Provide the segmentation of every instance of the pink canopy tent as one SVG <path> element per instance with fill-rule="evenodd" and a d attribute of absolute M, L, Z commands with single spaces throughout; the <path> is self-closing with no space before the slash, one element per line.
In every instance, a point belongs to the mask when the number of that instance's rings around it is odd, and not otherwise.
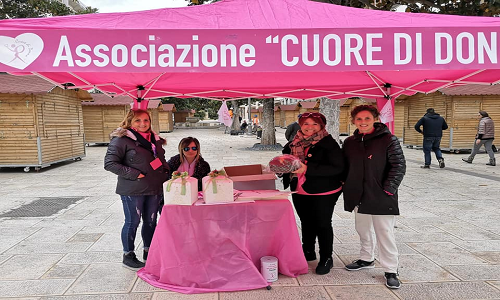
<path fill-rule="evenodd" d="M 304 99 L 323 97 L 341 99 L 355 96 L 384 99 L 393 99 L 399 95 L 434 91 L 445 86 L 469 83 L 496 83 L 500 80 L 497 33 L 500 23 L 498 18 L 399 13 L 359 9 L 301 0 L 226 0 L 209 5 L 151 10 L 139 12 L 84 15 L 33 19 L 0 20 L 0 70 L 14 74 L 33 73 L 57 84 L 87 89 L 95 87 L 104 92 L 144 99 L 163 97 L 202 97 L 212 99 L 237 99 L 251 97 L 286 97 Z"/>

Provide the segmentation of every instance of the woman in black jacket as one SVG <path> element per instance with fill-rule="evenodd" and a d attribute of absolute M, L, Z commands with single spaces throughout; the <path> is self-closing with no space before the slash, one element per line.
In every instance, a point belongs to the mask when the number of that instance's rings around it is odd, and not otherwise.
<path fill-rule="evenodd" d="M 144 247 L 143 257 L 146 261 L 149 248 L 157 221 L 157 213 L 162 194 L 163 183 L 169 178 L 170 174 L 168 165 L 165 160 L 165 152 L 162 146 L 167 142 L 151 130 L 151 118 L 148 112 L 140 110 L 132 111 L 131 109 L 119 127 L 110 134 L 111 140 L 105 157 L 104 168 L 109 171 L 118 175 L 118 180 L 116 191 L 121 197 L 125 218 L 125 222 L 122 229 L 121 236 L 124 254 L 123 259 L 123 265 L 135 269 L 144 267 L 144 263 L 138 260 L 134 252 L 134 243 L 137 230 L 141 217 L 143 222 L 141 233 Z"/>
<path fill-rule="evenodd" d="M 342 187 L 341 181 L 343 172 L 344 163 L 341 150 L 338 144 L 325 129 L 326 117 L 319 113 L 303 113 L 298 122 L 301 127 L 292 141 L 286 144 L 283 150 L 283 154 L 292 154 L 300 159 L 302 167 L 298 170 L 291 174 L 283 174 L 284 189 L 290 186 L 292 191 L 296 191 L 292 196 L 294 206 L 301 221 L 303 250 L 306 260 L 311 261 L 316 259 L 315 244 L 318 237 L 320 260 L 316 269 L 316 273 L 322 275 L 329 273 L 333 265 L 332 255 L 333 251 L 333 237 L 332 218 L 334 207 L 341 193 Z"/>
<path fill-rule="evenodd" d="M 351 113 L 352 122 L 357 128 L 353 134 L 344 141 L 343 150 L 346 161 L 346 171 L 347 177 L 343 186 L 345 210 L 350 212 L 355 211 L 355 225 L 361 241 L 360 259 L 346 266 L 347 270 L 357 270 L 374 267 L 374 259 L 375 241 L 377 242 L 379 251 L 379 261 L 385 272 L 386 286 L 390 288 L 399 288 L 401 284 L 397 276 L 398 268 L 398 252 L 395 241 L 394 233 L 395 215 L 399 215 L 397 190 L 405 174 L 406 166 L 404 155 L 398 140 L 383 123 L 374 123 L 380 113 L 374 106 L 362 105 L 354 108 Z M 375 232 L 376 239 L 372 236 Z"/>
<path fill-rule="evenodd" d="M 179 154 L 172 157 L 168 160 L 168 165 L 172 171 L 188 172 L 189 176 L 193 177 L 198 179 L 198 190 L 202 192 L 202 178 L 206 176 L 211 172 L 209 163 L 205 161 L 201 155 L 200 143 L 196 138 L 192 137 L 186 137 L 181 140 L 178 146 Z"/>

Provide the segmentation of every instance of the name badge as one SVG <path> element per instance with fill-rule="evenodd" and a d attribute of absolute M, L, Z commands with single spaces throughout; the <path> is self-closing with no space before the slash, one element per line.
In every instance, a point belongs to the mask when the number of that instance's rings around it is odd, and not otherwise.
<path fill-rule="evenodd" d="M 151 162 L 150 163 L 150 164 L 153 169 L 154 170 L 158 169 L 161 165 L 162 167 L 162 163 L 160 159 L 158 158 L 157 158 Z"/>

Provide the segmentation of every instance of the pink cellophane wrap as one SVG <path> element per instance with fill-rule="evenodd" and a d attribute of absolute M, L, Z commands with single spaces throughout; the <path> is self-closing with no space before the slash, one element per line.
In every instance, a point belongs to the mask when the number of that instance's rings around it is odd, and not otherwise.
<path fill-rule="evenodd" d="M 260 258 L 264 256 L 274 256 L 278 258 L 280 273 L 287 276 L 294 277 L 308 272 L 308 266 L 303 254 L 292 207 L 288 200 L 270 200 L 251 203 L 232 204 L 212 206 L 164 206 L 149 252 L 146 267 L 138 271 L 138 276 L 150 284 L 156 287 L 186 294 L 223 291 L 236 291 L 262 288 L 269 285 L 260 273 Z"/>

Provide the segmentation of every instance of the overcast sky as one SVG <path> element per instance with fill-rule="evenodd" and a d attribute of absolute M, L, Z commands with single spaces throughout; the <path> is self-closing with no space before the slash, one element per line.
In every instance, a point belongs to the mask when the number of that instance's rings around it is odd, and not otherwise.
<path fill-rule="evenodd" d="M 153 9 L 171 7 L 182 7 L 187 6 L 188 2 L 184 0 L 119 0 L 80 0 L 84 5 L 99 9 L 99 13 L 117 12 L 121 12 L 136 11 Z"/>

